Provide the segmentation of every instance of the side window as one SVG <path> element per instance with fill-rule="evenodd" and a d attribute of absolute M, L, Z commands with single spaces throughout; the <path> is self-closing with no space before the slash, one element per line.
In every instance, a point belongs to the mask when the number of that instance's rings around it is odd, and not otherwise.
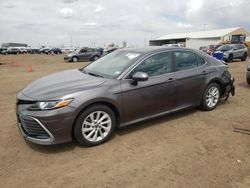
<path fill-rule="evenodd" d="M 239 49 L 244 49 L 246 47 L 243 45 L 239 45 Z"/>
<path fill-rule="evenodd" d="M 197 67 L 197 65 L 196 54 L 192 53 L 193 52 L 183 51 L 178 51 L 176 52 L 175 53 L 176 70 L 177 71 L 179 71 L 191 69 Z"/>
<path fill-rule="evenodd" d="M 141 63 L 130 73 L 130 78 L 134 73 L 139 72 L 143 72 L 148 74 L 149 76 L 149 77 L 161 75 L 172 72 L 172 53 L 170 52 L 162 52 L 164 53 L 160 53 L 153 55 Z"/>
<path fill-rule="evenodd" d="M 88 47 L 87 52 L 94 52 L 94 49 L 90 48 L 89 49 Z"/>
<path fill-rule="evenodd" d="M 84 53 L 88 51 L 86 49 L 82 49 L 81 48 L 80 53 Z"/>
<path fill-rule="evenodd" d="M 196 54 L 197 61 L 197 65 L 198 67 L 204 65 L 206 63 L 204 59 L 197 55 Z"/>

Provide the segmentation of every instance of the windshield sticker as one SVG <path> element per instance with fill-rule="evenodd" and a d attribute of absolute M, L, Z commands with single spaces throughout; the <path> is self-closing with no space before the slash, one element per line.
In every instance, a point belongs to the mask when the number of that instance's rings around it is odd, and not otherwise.
<path fill-rule="evenodd" d="M 118 71 L 117 71 L 113 74 L 118 75 L 122 72 Z"/>
<path fill-rule="evenodd" d="M 141 54 L 131 53 L 127 53 L 125 56 L 129 58 L 130 60 L 135 58 L 139 56 Z"/>

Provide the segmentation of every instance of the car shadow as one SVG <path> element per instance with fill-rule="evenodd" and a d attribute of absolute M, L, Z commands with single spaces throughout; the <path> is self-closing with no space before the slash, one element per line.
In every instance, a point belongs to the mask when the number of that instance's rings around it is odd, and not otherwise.
<path fill-rule="evenodd" d="M 26 144 L 32 149 L 39 152 L 47 154 L 55 154 L 64 152 L 68 152 L 74 149 L 77 145 L 74 141 L 68 143 L 53 145 L 39 145 L 25 140 Z"/>
<path fill-rule="evenodd" d="M 170 122 L 173 120 L 179 119 L 192 114 L 200 110 L 197 108 L 193 108 L 195 109 L 184 110 L 186 111 L 181 111 L 173 113 L 155 118 L 151 119 L 152 120 L 143 121 L 139 123 L 137 123 L 124 127 L 120 128 L 116 130 L 116 134 L 117 134 L 120 136 L 128 134 L 132 132 L 138 131 L 152 126 L 157 126 L 157 124 L 165 123 Z"/>
<path fill-rule="evenodd" d="M 185 111 L 181 111 L 162 116 L 138 123 L 133 124 L 122 128 L 117 129 L 114 134 L 113 134 L 109 140 L 111 140 L 115 139 L 116 135 L 122 136 L 128 134 L 132 132 L 141 130 L 152 126 L 156 126 L 161 123 L 165 122 L 166 123 L 171 121 L 194 113 L 198 111 L 200 111 L 196 108 L 192 109 L 190 109 Z M 85 146 L 82 146 L 79 144 L 73 139 L 73 141 L 72 142 L 54 145 L 39 145 L 25 140 L 26 144 L 33 150 L 43 153 L 48 154 L 54 154 L 72 151 L 73 150 L 77 147 L 82 148 L 89 148 Z"/>

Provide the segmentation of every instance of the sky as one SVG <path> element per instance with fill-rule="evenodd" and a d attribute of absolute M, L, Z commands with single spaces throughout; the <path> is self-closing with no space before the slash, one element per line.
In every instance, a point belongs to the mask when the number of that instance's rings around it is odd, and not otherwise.
<path fill-rule="evenodd" d="M 22 42 L 34 47 L 39 45 L 52 46 L 80 46 L 103 46 L 112 43 L 121 45 L 122 41 L 126 41 L 129 46 L 143 46 L 148 43 L 148 40 L 153 39 L 169 34 L 196 31 L 215 29 L 236 27 L 240 26 L 250 31 L 250 0 L 152 0 L 55 0 L 0 0 L 0 43 L 9 42 Z"/>

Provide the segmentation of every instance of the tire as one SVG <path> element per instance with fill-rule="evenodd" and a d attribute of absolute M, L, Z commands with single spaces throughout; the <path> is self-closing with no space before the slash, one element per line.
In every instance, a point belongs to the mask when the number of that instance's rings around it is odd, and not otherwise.
<path fill-rule="evenodd" d="M 75 56 L 71 58 L 73 59 L 72 60 L 73 62 L 77 62 L 78 60 L 79 59 Z"/>
<path fill-rule="evenodd" d="M 247 57 L 247 53 L 244 53 L 243 58 L 242 56 L 241 61 L 246 61 Z"/>
<path fill-rule="evenodd" d="M 104 105 L 93 105 L 88 108 L 80 113 L 76 120 L 74 127 L 73 133 L 75 138 L 80 145 L 89 147 L 99 145 L 106 142 L 111 136 L 113 133 L 115 129 L 116 125 L 116 117 L 113 111 L 108 107 Z M 98 119 L 105 124 L 98 124 Z"/>
<path fill-rule="evenodd" d="M 247 82 L 249 86 L 250 84 L 250 77 L 248 75 L 247 77 Z"/>
<path fill-rule="evenodd" d="M 94 56 L 92 60 L 93 61 L 95 61 L 100 58 L 98 56 Z"/>
<path fill-rule="evenodd" d="M 220 98 L 221 90 L 219 85 L 215 83 L 211 83 L 205 90 L 205 91 L 203 95 L 201 105 L 201 109 L 205 111 L 210 111 L 216 108 L 216 107 L 218 103 Z"/>
<path fill-rule="evenodd" d="M 233 60 L 233 54 L 230 54 L 227 60 L 227 62 L 232 62 Z"/>

